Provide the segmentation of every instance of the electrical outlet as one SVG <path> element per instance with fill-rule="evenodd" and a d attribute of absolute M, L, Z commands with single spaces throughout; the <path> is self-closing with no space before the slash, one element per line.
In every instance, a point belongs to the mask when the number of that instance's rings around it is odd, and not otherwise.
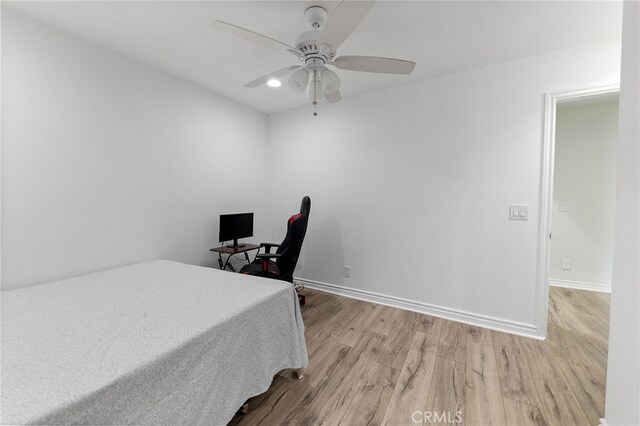
<path fill-rule="evenodd" d="M 351 277 L 351 266 L 349 266 L 345 265 L 343 268 L 343 276 L 349 278 Z"/>
<path fill-rule="evenodd" d="M 568 258 L 563 258 L 562 261 L 561 266 L 563 270 L 571 270 L 572 268 L 572 260 Z"/>

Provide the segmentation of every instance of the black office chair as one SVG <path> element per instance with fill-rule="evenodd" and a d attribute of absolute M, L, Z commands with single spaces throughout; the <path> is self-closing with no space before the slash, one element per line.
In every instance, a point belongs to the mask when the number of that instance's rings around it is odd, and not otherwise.
<path fill-rule="evenodd" d="M 250 264 L 243 267 L 239 272 L 244 274 L 261 276 L 286 281 L 293 283 L 293 275 L 305 236 L 307 228 L 311 205 L 310 196 L 305 196 L 301 203 L 300 212 L 290 217 L 287 223 L 287 232 L 284 239 L 281 244 L 267 243 L 261 243 L 260 246 L 264 249 L 264 253 L 258 253 L 255 260 Z M 298 297 L 301 305 L 305 304 L 306 300 L 305 296 L 298 292 Z M 271 253 L 271 247 L 277 247 L 276 253 Z"/>

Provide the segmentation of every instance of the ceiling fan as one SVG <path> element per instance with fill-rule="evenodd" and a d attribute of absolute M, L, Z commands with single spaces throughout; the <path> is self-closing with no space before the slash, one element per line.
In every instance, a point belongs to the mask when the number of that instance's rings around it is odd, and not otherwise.
<path fill-rule="evenodd" d="M 245 87 L 254 88 L 266 83 L 273 83 L 290 74 L 288 84 L 296 93 L 302 93 L 307 89 L 307 95 L 315 107 L 323 97 L 332 104 L 341 100 L 340 90 L 341 82 L 336 73 L 328 68 L 327 65 L 346 70 L 393 74 L 410 74 L 415 66 L 415 62 L 390 58 L 366 56 L 336 56 L 336 51 L 357 27 L 371 8 L 373 1 L 341 1 L 329 18 L 326 9 L 320 6 L 307 7 L 304 14 L 312 29 L 299 35 L 296 40 L 295 47 L 266 36 L 220 20 L 215 20 L 210 24 L 217 29 L 247 40 L 280 50 L 287 51 L 297 57 L 302 64 L 290 66 L 265 75 L 246 84 Z"/>

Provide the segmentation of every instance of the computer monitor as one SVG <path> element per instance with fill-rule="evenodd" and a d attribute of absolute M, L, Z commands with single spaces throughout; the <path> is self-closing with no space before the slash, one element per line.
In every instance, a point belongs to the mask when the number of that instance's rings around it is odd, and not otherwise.
<path fill-rule="evenodd" d="M 240 213 L 236 214 L 228 214 L 220 215 L 219 241 L 221 242 L 233 240 L 233 247 L 242 247 L 246 244 L 238 244 L 238 239 L 252 237 L 253 235 L 253 213 Z"/>

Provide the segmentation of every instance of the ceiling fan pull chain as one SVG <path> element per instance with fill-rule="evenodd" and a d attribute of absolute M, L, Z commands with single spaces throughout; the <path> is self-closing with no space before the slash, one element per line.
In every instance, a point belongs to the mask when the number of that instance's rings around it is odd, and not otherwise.
<path fill-rule="evenodd" d="M 314 107 L 314 111 L 313 115 L 315 116 L 319 115 L 317 113 L 317 71 L 318 70 L 314 69 L 313 82 L 314 95 L 314 99 L 312 103 Z"/>

